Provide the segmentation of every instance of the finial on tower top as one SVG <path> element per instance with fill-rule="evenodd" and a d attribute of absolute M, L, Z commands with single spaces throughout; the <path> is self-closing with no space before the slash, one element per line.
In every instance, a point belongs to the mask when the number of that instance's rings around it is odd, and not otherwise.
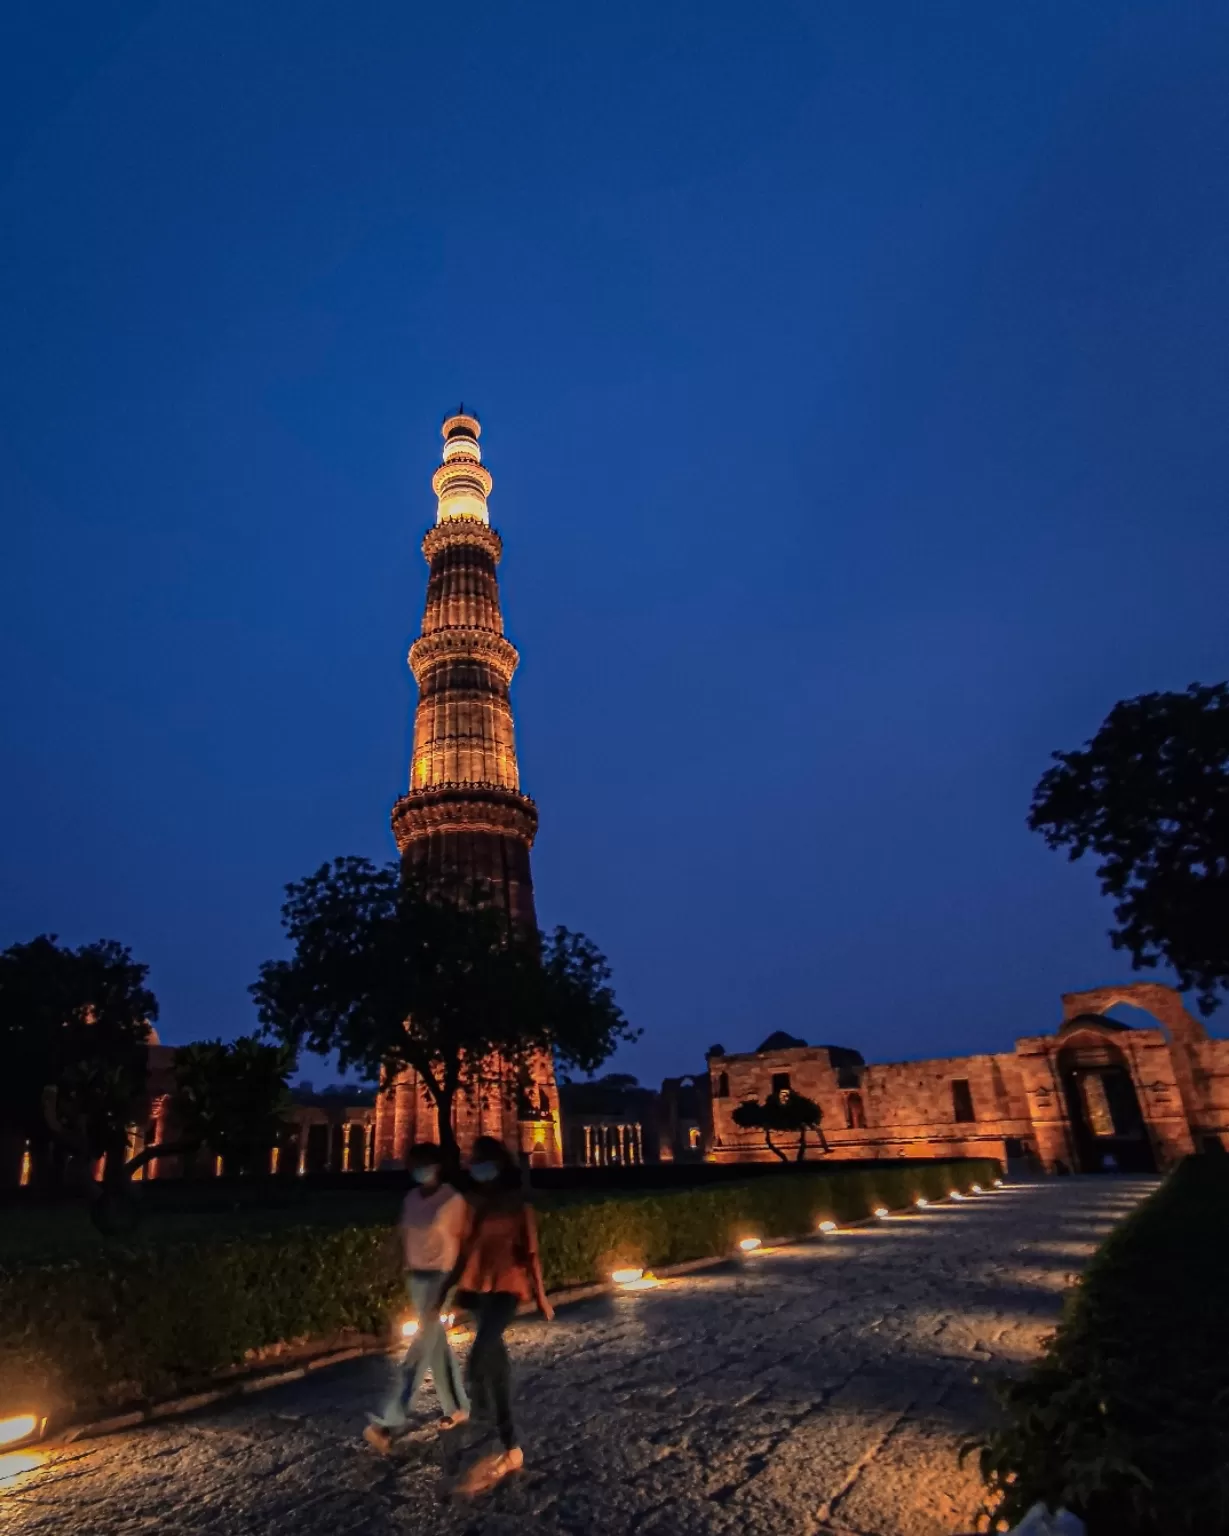
<path fill-rule="evenodd" d="M 463 436 L 477 440 L 481 433 L 481 427 L 477 417 L 472 413 L 466 413 L 462 404 L 457 413 L 446 418 L 442 426 L 442 435 L 446 441 Z"/>

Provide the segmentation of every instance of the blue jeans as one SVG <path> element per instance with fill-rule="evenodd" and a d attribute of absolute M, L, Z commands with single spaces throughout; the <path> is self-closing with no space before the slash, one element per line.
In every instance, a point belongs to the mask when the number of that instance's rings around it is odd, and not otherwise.
<path fill-rule="evenodd" d="M 403 1423 L 430 1371 L 443 1414 L 447 1416 L 459 1411 L 469 1412 L 469 1400 L 461 1379 L 460 1371 L 439 1316 L 440 1292 L 447 1277 L 444 1272 L 414 1270 L 407 1273 L 407 1287 L 414 1313 L 419 1325 L 418 1331 L 402 1363 L 402 1377 L 399 1389 L 382 1415 L 386 1423 Z"/>

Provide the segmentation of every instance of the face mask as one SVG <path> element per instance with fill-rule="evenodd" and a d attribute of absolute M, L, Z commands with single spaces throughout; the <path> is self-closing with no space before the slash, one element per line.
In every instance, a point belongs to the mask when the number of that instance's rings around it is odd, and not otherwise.
<path fill-rule="evenodd" d="M 432 1165 L 419 1166 L 412 1169 L 412 1177 L 418 1184 L 424 1184 L 432 1182 L 438 1177 L 440 1170 L 438 1166 Z"/>
<path fill-rule="evenodd" d="M 497 1176 L 500 1169 L 493 1163 L 486 1163 L 480 1162 L 472 1165 L 470 1171 L 474 1179 L 481 1183 L 492 1182 Z"/>

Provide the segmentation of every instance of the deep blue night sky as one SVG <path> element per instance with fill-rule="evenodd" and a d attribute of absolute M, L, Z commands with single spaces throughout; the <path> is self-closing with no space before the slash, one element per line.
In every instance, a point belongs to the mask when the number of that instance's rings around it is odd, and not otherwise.
<path fill-rule="evenodd" d="M 1059 992 L 1129 977 L 1090 867 L 1069 865 L 1024 828 L 1031 788 L 1054 748 L 1078 745 L 1120 697 L 1229 675 L 1229 7 L 1207 4 L 777 3 L 466 4 L 9 2 L 0 11 L 0 637 L 4 666 L 0 945 L 50 930 L 70 942 L 116 936 L 150 963 L 169 1041 L 250 1029 L 249 980 L 280 944 L 281 886 L 334 854 L 392 855 L 388 810 L 406 780 L 413 687 L 403 656 L 420 620 L 440 418 L 462 399 L 482 415 L 508 627 L 524 658 L 514 691 L 524 783 L 543 816 L 534 865 L 541 919 L 585 929 L 610 953 L 623 1006 L 646 1033 L 617 1063 L 649 1080 L 698 1067 L 708 1043 L 747 1050 L 776 1027 L 883 1059 L 994 1049 L 1056 1023 Z"/>

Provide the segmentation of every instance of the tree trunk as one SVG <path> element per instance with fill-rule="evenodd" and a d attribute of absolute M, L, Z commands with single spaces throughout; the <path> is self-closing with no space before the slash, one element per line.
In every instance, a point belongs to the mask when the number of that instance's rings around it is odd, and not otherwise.
<path fill-rule="evenodd" d="M 189 1156 L 199 1150 L 202 1143 L 198 1140 L 182 1140 L 148 1146 L 128 1160 L 124 1167 L 125 1175 L 131 1179 L 139 1169 L 159 1159 L 175 1156 Z"/>
<path fill-rule="evenodd" d="M 765 1135 L 766 1143 L 768 1147 L 774 1154 L 779 1159 L 783 1162 L 789 1162 L 785 1153 L 773 1143 L 770 1130 L 765 1129 Z"/>
<path fill-rule="evenodd" d="M 437 1110 L 438 1130 L 438 1138 L 445 1168 L 458 1168 L 460 1164 L 460 1151 L 456 1140 L 453 1122 L 453 1112 L 457 1090 L 455 1085 L 445 1081 L 440 1087 L 432 1089 Z"/>

